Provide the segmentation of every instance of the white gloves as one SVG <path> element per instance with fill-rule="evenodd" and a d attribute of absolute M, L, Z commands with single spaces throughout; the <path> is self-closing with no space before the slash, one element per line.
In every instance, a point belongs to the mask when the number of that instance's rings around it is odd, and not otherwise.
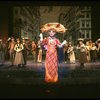
<path fill-rule="evenodd" d="M 67 42 L 65 39 L 61 44 L 61 47 L 65 45 Z"/>
<path fill-rule="evenodd" d="M 39 36 L 40 36 L 40 41 L 44 40 L 43 39 L 43 36 L 41 32 Z"/>
<path fill-rule="evenodd" d="M 57 46 L 60 48 L 61 48 L 68 42 L 65 40 L 59 45 Z"/>

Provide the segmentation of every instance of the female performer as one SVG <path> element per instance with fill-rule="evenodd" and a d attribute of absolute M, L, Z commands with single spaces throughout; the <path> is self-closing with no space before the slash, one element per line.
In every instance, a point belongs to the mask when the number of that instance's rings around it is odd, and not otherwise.
<path fill-rule="evenodd" d="M 62 24 L 56 23 L 48 23 L 44 25 L 43 26 L 41 29 L 42 32 L 44 33 L 48 33 L 49 36 L 46 38 L 42 40 L 42 45 L 47 45 L 46 57 L 45 62 L 45 81 L 48 82 L 57 82 L 58 80 L 58 60 L 57 49 L 56 49 L 58 45 L 58 47 L 62 47 L 63 43 L 62 45 L 59 40 L 55 37 L 56 32 L 60 33 L 64 33 L 66 30 L 66 29 Z"/>
<path fill-rule="evenodd" d="M 17 42 L 15 45 L 14 50 L 16 51 L 14 63 L 16 65 L 18 65 L 18 67 L 22 67 L 20 66 L 25 64 L 22 51 L 24 48 L 19 38 L 18 37 Z"/>

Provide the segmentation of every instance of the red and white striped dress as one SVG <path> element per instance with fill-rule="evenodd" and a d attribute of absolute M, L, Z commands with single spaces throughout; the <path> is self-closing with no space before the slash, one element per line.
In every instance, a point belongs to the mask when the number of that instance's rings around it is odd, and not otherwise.
<path fill-rule="evenodd" d="M 56 48 L 58 43 L 59 45 L 59 40 L 55 38 L 53 39 L 50 37 L 48 37 L 45 42 L 46 44 L 47 42 L 47 49 L 45 63 L 45 81 L 48 82 L 57 82 L 58 80 L 58 60 L 57 51 Z"/>

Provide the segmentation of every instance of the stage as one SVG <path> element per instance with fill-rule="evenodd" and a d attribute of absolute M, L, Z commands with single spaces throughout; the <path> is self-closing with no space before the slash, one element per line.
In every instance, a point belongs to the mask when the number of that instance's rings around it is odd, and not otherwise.
<path fill-rule="evenodd" d="M 79 67 L 79 63 L 77 61 L 75 64 L 65 63 L 63 62 L 58 64 L 58 68 L 59 82 L 55 83 L 47 83 L 44 81 L 45 71 L 45 64 L 44 60 L 42 63 L 33 63 L 33 61 L 32 60 L 28 60 L 26 67 L 20 68 L 13 66 L 11 68 L 9 60 L 8 62 L 7 60 L 3 66 L 0 66 L 0 90 L 1 88 L 0 94 L 0 98 L 96 98 L 94 97 L 98 98 L 100 97 L 99 92 L 100 94 L 100 86 L 99 88 L 100 82 L 100 62 L 90 63 L 86 63 L 84 69 L 80 69 Z"/>

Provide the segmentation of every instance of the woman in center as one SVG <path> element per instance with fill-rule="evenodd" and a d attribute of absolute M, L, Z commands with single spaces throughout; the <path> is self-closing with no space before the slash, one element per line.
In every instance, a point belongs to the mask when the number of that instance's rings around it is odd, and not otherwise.
<path fill-rule="evenodd" d="M 57 46 L 60 47 L 62 46 L 61 41 L 60 43 L 59 38 L 58 40 L 55 36 L 56 33 L 63 33 L 67 30 L 65 28 L 62 24 L 56 23 L 48 23 L 44 25 L 43 26 L 41 29 L 42 33 L 48 33 L 48 37 L 43 39 L 42 41 L 42 45 L 47 45 L 47 48 L 45 62 L 45 81 L 48 82 L 57 82 L 58 80 L 58 61 L 57 48 L 56 50 Z"/>

